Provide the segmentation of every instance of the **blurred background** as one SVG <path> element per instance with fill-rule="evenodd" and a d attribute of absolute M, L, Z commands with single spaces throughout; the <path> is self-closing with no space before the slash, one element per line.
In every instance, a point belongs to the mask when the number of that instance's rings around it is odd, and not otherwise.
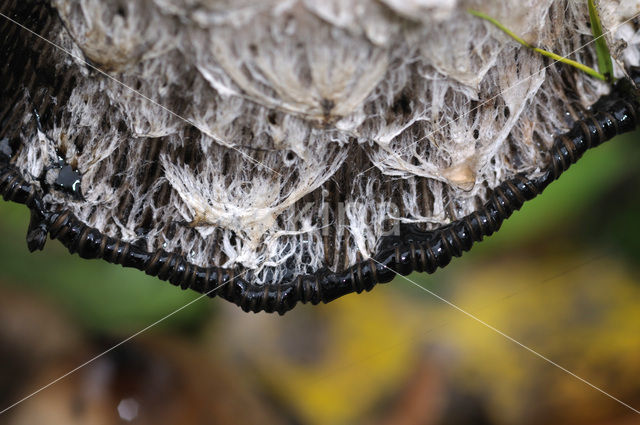
<path fill-rule="evenodd" d="M 346 296 L 326 306 L 300 306 L 284 316 L 244 313 L 224 300 L 203 298 L 1 415 L 0 423 L 15 424 L 227 424 L 540 424 L 638 424 L 637 414 L 399 277 L 389 284 L 377 286 L 371 293 Z M 433 275 L 414 274 L 408 277 L 623 401 L 640 410 L 640 133 L 614 140 L 590 152 L 540 197 L 525 205 L 498 233 Z M 0 411 L 199 296 L 131 270 L 70 255 L 57 241 L 49 241 L 44 251 L 29 255 L 25 242 L 28 214 L 26 207 L 0 201 Z"/>

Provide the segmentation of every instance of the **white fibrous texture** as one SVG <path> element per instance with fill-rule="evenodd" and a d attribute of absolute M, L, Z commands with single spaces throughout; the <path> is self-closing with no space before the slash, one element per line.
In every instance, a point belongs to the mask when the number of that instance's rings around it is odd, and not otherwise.
<path fill-rule="evenodd" d="M 150 250 L 161 249 L 181 253 L 196 265 L 250 268 L 261 281 L 328 268 L 337 271 L 375 254 L 380 238 L 405 221 L 429 230 L 460 218 L 481 206 L 491 189 L 519 172 L 534 177 L 546 164 L 546 154 L 556 135 L 567 130 L 583 111 L 609 90 L 606 84 L 565 65 L 555 64 L 515 42 L 489 23 L 467 13 L 470 7 L 496 18 L 532 44 L 595 67 L 596 60 L 586 2 L 551 0 L 466 1 L 446 0 L 52 0 L 63 23 L 52 38 L 76 57 L 60 51 L 52 59 L 74 79 L 70 93 L 56 100 L 64 111 L 50 127 L 26 138 L 19 164 L 33 176 L 39 176 L 58 155 L 81 172 L 82 200 L 51 190 L 44 200 L 70 209 L 83 221 L 110 236 L 141 244 Z M 616 75 L 640 61 L 638 20 L 626 21 L 640 11 L 638 0 L 600 2 L 600 15 L 616 60 Z"/>

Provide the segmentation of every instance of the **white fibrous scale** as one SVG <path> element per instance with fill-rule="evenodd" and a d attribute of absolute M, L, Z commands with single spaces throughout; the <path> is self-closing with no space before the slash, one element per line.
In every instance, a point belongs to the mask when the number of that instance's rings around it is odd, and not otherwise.
<path fill-rule="evenodd" d="M 65 111 L 42 134 L 26 135 L 18 163 L 31 176 L 39 176 L 59 152 L 80 171 L 83 199 L 72 199 L 53 190 L 44 200 L 70 208 L 81 220 L 108 235 L 156 249 L 179 252 L 197 265 L 251 268 L 259 280 L 282 278 L 287 270 L 299 275 L 326 268 L 337 271 L 375 254 L 380 238 L 400 223 L 412 223 L 429 230 L 467 215 L 482 205 L 491 189 L 517 173 L 539 175 L 555 135 L 567 130 L 581 112 L 609 90 L 608 85 L 566 65 L 557 65 L 520 45 L 492 25 L 466 12 L 471 7 L 496 18 L 531 44 L 595 67 L 596 59 L 586 2 L 551 0 L 466 1 L 440 0 L 53 0 L 62 22 L 53 40 L 77 57 L 59 51 L 51 59 L 67 74 L 74 74 L 73 90 L 56 102 Z M 638 0 L 601 2 L 600 15 L 615 57 L 616 75 L 640 61 L 638 20 L 626 21 L 640 11 Z M 89 63 L 114 78 L 100 74 Z"/>

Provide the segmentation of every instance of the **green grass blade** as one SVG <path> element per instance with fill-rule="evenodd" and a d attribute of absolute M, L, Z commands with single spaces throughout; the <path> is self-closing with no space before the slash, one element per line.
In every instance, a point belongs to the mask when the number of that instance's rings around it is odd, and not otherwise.
<path fill-rule="evenodd" d="M 612 81 L 606 77 L 606 76 L 592 68 L 585 65 L 545 50 L 533 46 L 507 28 L 494 18 L 476 10 L 468 9 L 469 13 L 475 16 L 488 21 L 504 32 L 520 44 L 535 51 L 540 54 L 551 58 L 556 61 L 564 63 L 576 68 L 594 77 L 604 81 Z"/>
<path fill-rule="evenodd" d="M 472 9 L 468 9 L 468 12 L 473 15 L 482 19 L 486 20 L 504 32 L 519 43 L 528 48 L 534 48 L 530 44 L 507 28 L 503 25 L 496 19 L 489 16 L 483 13 Z"/>
<path fill-rule="evenodd" d="M 606 77 L 606 81 L 611 82 L 613 81 L 613 67 L 611 55 L 605 38 L 603 35 L 603 31 L 596 6 L 594 0 L 588 0 L 588 6 L 592 32 L 595 40 L 596 51 L 598 62 L 598 70 Z"/>
<path fill-rule="evenodd" d="M 569 59 L 565 57 L 560 56 L 556 54 L 536 47 L 532 47 L 533 50 L 539 53 L 544 56 L 550 57 L 556 61 L 561 62 L 574 67 L 588 74 L 595 78 L 605 81 L 609 81 L 606 76 L 600 73 L 594 69 L 578 62 Z"/>

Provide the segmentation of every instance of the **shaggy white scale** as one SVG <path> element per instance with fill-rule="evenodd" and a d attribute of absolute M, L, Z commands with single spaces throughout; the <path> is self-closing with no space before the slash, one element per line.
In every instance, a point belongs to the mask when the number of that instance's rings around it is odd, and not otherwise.
<path fill-rule="evenodd" d="M 469 6 L 494 16 L 532 44 L 589 65 L 596 62 L 586 2 L 553 0 L 506 1 L 364 0 L 246 0 L 8 1 L 0 10 L 87 62 L 38 40 L 9 21 L 0 22 L 11 65 L 3 68 L 2 138 L 12 141 L 13 163 L 51 211 L 66 209 L 82 222 L 109 237 L 128 242 L 152 252 L 162 249 L 182 256 L 195 266 L 249 269 L 256 284 L 325 270 L 340 272 L 378 252 L 382 238 L 408 222 L 425 231 L 449 224 L 481 208 L 501 183 L 517 175 L 540 178 L 555 137 L 569 130 L 610 86 L 564 65 L 553 64 L 519 45 L 492 26 L 466 12 Z M 640 0 L 600 2 L 600 15 L 615 61 L 617 77 L 640 62 L 638 19 L 621 24 L 640 11 Z M 58 181 L 63 171 L 77 180 L 71 191 Z M 119 81 L 105 77 L 93 65 Z"/>

